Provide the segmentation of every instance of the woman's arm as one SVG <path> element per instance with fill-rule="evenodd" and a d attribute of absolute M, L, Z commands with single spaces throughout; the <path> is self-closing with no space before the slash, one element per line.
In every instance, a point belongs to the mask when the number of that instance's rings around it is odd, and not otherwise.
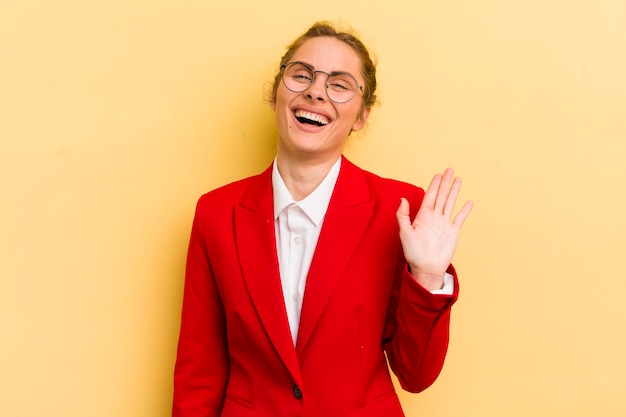
<path fill-rule="evenodd" d="M 437 174 L 431 182 L 422 200 L 416 197 L 412 203 L 413 208 L 420 207 L 414 220 L 410 219 L 410 204 L 404 197 L 396 214 L 400 230 L 400 239 L 404 258 L 398 261 L 387 326 L 385 331 L 386 349 L 391 366 L 406 390 L 416 392 L 423 390 L 435 381 L 443 365 L 448 346 L 450 311 L 452 305 L 457 299 L 459 286 L 455 271 L 451 264 L 456 247 L 461 226 L 473 207 L 473 203 L 469 200 L 452 220 L 452 216 L 461 184 L 460 178 L 453 179 L 453 169 L 447 169 L 443 175 Z M 431 294 L 443 287 L 446 272 L 454 276 L 454 291 L 453 295 Z"/>
<path fill-rule="evenodd" d="M 180 332 L 174 378 L 173 417 L 196 417 L 219 416 L 223 405 L 229 366 L 227 350 L 224 312 L 218 290 L 212 274 L 205 238 L 206 230 L 203 217 L 209 211 L 200 209 L 203 202 L 200 198 L 193 223 L 187 259 Z"/>

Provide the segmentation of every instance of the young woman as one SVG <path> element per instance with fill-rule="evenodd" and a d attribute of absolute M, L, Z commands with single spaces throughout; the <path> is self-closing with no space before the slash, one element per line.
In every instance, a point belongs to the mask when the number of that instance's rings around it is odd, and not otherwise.
<path fill-rule="evenodd" d="M 246 416 L 272 417 L 291 416 L 323 417 L 348 416 L 394 417 L 403 415 L 389 372 L 389 364 L 404 389 L 417 393 L 431 385 L 441 370 L 448 345 L 450 309 L 458 295 L 458 282 L 451 264 L 461 226 L 473 206 L 470 201 L 452 218 L 460 183 L 449 169 L 434 178 L 427 190 L 394 180 L 384 179 L 356 167 L 341 154 L 348 134 L 363 128 L 376 97 L 375 67 L 365 46 L 352 34 L 340 32 L 327 23 L 316 23 L 287 49 L 275 79 L 271 98 L 279 133 L 276 158 L 266 171 L 209 192 L 199 199 L 189 245 L 180 336 L 175 370 L 173 417 Z"/>

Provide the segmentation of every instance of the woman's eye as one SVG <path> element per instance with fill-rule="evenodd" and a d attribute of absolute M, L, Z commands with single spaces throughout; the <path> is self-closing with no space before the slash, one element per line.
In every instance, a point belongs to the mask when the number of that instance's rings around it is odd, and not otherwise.
<path fill-rule="evenodd" d="M 301 82 L 309 82 L 311 81 L 311 77 L 307 75 L 303 74 L 298 74 L 293 76 L 294 80 Z"/>
<path fill-rule="evenodd" d="M 339 82 L 332 82 L 334 83 L 329 83 L 329 86 L 334 89 L 340 91 L 344 91 L 349 90 L 349 86 L 345 83 Z"/>

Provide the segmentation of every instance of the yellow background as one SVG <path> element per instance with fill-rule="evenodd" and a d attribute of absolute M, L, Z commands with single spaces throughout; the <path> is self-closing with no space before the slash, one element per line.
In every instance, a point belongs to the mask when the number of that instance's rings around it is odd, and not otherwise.
<path fill-rule="evenodd" d="M 272 159 L 276 134 L 264 94 L 286 45 L 317 19 L 341 20 L 352 24 L 379 58 L 380 106 L 374 109 L 367 131 L 352 138 L 345 151 L 355 163 L 380 174 L 426 186 L 433 173 L 453 165 L 464 180 L 463 199 L 473 198 L 477 206 L 465 226 L 455 263 L 461 274 L 462 297 L 454 309 L 449 357 L 439 380 L 424 394 L 400 396 L 409 416 L 625 416 L 626 383 L 626 278 L 621 260 L 626 250 L 626 3 L 622 0 L 334 1 L 304 3 L 281 1 L 3 0 L 0 11 L 0 415 L 26 417 L 148 417 L 169 415 L 186 245 L 195 202 L 204 191 L 262 170 Z"/>

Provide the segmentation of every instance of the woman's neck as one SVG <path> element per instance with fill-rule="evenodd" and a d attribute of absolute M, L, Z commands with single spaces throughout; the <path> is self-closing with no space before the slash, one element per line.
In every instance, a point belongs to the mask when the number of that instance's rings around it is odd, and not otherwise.
<path fill-rule="evenodd" d="M 315 190 L 324 179 L 339 157 L 321 160 L 295 160 L 284 155 L 284 153 L 279 152 L 276 159 L 277 167 L 282 179 L 294 200 L 299 201 L 305 198 Z"/>

